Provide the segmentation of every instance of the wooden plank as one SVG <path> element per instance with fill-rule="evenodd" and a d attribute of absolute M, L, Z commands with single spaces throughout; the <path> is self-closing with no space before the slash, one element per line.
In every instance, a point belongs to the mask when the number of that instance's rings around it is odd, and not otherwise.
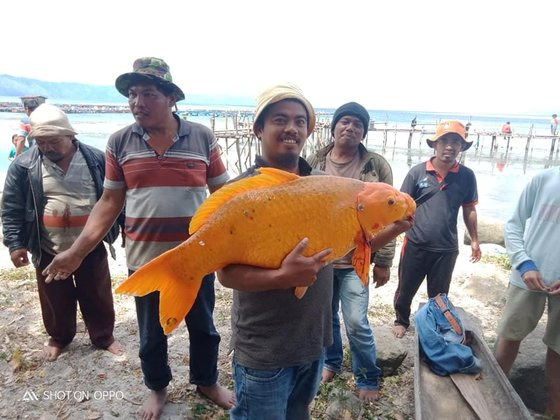
<path fill-rule="evenodd" d="M 451 379 L 480 420 L 494 420 L 491 414 L 485 398 L 481 391 L 481 389 L 476 382 L 476 375 L 456 373 L 450 375 Z"/>
<path fill-rule="evenodd" d="M 471 315 L 461 309 L 457 308 L 467 334 L 468 339 L 475 355 L 481 360 L 482 371 L 478 380 L 470 375 L 455 374 L 451 376 L 442 377 L 433 373 L 425 362 L 421 360 L 418 339 L 415 340 L 414 370 L 415 418 L 419 420 L 443 419 L 466 420 L 507 418 L 509 420 L 531 420 L 532 416 L 497 363 L 492 353 L 483 339 L 478 326 Z"/>

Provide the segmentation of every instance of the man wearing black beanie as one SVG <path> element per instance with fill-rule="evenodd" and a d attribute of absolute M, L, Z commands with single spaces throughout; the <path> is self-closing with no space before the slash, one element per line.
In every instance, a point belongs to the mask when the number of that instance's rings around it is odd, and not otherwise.
<path fill-rule="evenodd" d="M 335 112 L 331 124 L 331 132 L 334 138 L 334 133 L 335 127 L 338 121 L 343 117 L 348 115 L 357 117 L 361 122 L 364 129 L 362 139 L 366 137 L 369 129 L 369 124 L 370 118 L 369 114 L 365 108 L 361 105 L 355 102 L 350 102 L 340 106 Z"/>
<path fill-rule="evenodd" d="M 343 356 L 343 352 L 338 311 L 341 305 L 353 362 L 352 367 L 360 400 L 367 402 L 375 401 L 379 396 L 379 382 L 380 370 L 377 366 L 374 337 L 367 316 L 369 293 L 369 284 L 364 288 L 352 266 L 352 251 L 344 257 L 333 262 L 334 272 L 332 311 L 333 319 L 333 344 L 327 348 L 322 377 L 323 382 L 331 381 L 336 373 L 340 373 Z M 354 101 L 341 106 L 335 111 L 331 125 L 333 141 L 308 159 L 311 166 L 324 171 L 330 175 L 347 177 L 369 182 L 382 182 L 392 185 L 393 177 L 390 165 L 381 155 L 368 151 L 362 143 L 368 132 L 369 124 L 369 114 L 363 106 Z M 374 257 L 373 280 L 377 287 L 384 285 L 389 279 L 395 248 L 394 240 L 377 251 Z M 398 235 L 411 227 L 411 222 L 399 222 L 390 228 Z"/>

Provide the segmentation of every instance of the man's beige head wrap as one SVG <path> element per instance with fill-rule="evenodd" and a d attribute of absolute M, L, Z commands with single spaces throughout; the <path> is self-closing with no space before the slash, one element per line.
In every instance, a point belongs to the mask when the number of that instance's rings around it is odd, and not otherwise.
<path fill-rule="evenodd" d="M 33 139 L 39 137 L 64 136 L 69 135 L 73 136 L 77 134 L 71 125 L 65 113 L 57 107 L 46 103 L 41 105 L 34 111 L 30 114 L 29 118 L 31 130 L 28 136 L 29 139 Z"/>
<path fill-rule="evenodd" d="M 301 102 L 307 111 L 308 123 L 308 135 L 311 134 L 314 129 L 316 121 L 316 118 L 314 110 L 311 104 L 304 96 L 302 91 L 297 86 L 290 84 L 280 84 L 268 88 L 261 92 L 257 98 L 257 102 L 254 119 L 253 130 L 256 135 L 256 125 L 259 118 L 263 112 L 268 106 L 287 99 L 293 99 Z"/>

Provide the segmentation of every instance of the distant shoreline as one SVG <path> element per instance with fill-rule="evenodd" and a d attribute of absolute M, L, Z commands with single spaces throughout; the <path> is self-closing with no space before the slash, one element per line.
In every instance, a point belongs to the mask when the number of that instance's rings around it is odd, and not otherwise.
<path fill-rule="evenodd" d="M 111 105 L 77 104 L 58 104 L 56 105 L 65 112 L 70 114 L 73 113 L 129 113 L 131 109 L 126 105 Z M 0 112 L 23 113 L 24 109 L 22 104 L 18 102 L 0 102 Z"/>
<path fill-rule="evenodd" d="M 73 104 L 57 103 L 55 105 L 68 114 L 89 114 L 112 113 L 130 113 L 130 109 L 128 105 L 92 104 Z M 254 115 L 254 109 L 249 108 L 231 109 L 231 107 L 216 107 L 208 106 L 206 107 L 181 107 L 178 111 L 179 115 L 187 114 L 190 116 L 213 116 L 220 117 L 231 116 L 235 114 L 242 117 Z M 0 102 L 0 112 L 13 113 L 24 113 L 23 105 L 19 102 Z"/>

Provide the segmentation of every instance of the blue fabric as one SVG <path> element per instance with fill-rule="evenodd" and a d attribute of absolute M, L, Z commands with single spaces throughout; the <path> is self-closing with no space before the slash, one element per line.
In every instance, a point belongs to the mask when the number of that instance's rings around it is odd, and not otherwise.
<path fill-rule="evenodd" d="M 453 373 L 477 373 L 481 371 L 480 360 L 473 353 L 470 347 L 462 344 L 464 337 L 464 328 L 456 310 L 450 302 L 445 294 L 439 294 L 448 309 L 461 326 L 462 334 L 457 334 L 438 306 L 434 298 L 430 298 L 427 304 L 417 311 L 415 318 L 417 333 L 421 354 L 432 371 L 441 376 L 446 376 Z"/>
<path fill-rule="evenodd" d="M 526 260 L 517 266 L 517 270 L 522 277 L 526 272 L 531 271 L 538 271 L 538 269 L 535 263 L 531 260 Z"/>
<path fill-rule="evenodd" d="M 326 349 L 325 358 L 325 368 L 340 374 L 343 356 L 343 350 L 338 311 L 340 301 L 352 359 L 352 368 L 357 388 L 362 389 L 375 390 L 379 389 L 379 379 L 381 371 L 376 364 L 376 354 L 374 338 L 367 316 L 369 288 L 363 286 L 361 281 L 352 267 L 347 269 L 334 269 L 333 296 L 332 304 L 333 320 L 333 344 Z"/>
<path fill-rule="evenodd" d="M 309 405 L 315 397 L 319 389 L 323 363 L 322 358 L 312 363 L 291 367 L 266 370 L 248 368 L 237 364 L 234 357 L 233 364 L 233 372 L 235 385 L 236 405 L 230 412 L 230 419 L 237 420 L 305 420 L 309 419 Z"/>

